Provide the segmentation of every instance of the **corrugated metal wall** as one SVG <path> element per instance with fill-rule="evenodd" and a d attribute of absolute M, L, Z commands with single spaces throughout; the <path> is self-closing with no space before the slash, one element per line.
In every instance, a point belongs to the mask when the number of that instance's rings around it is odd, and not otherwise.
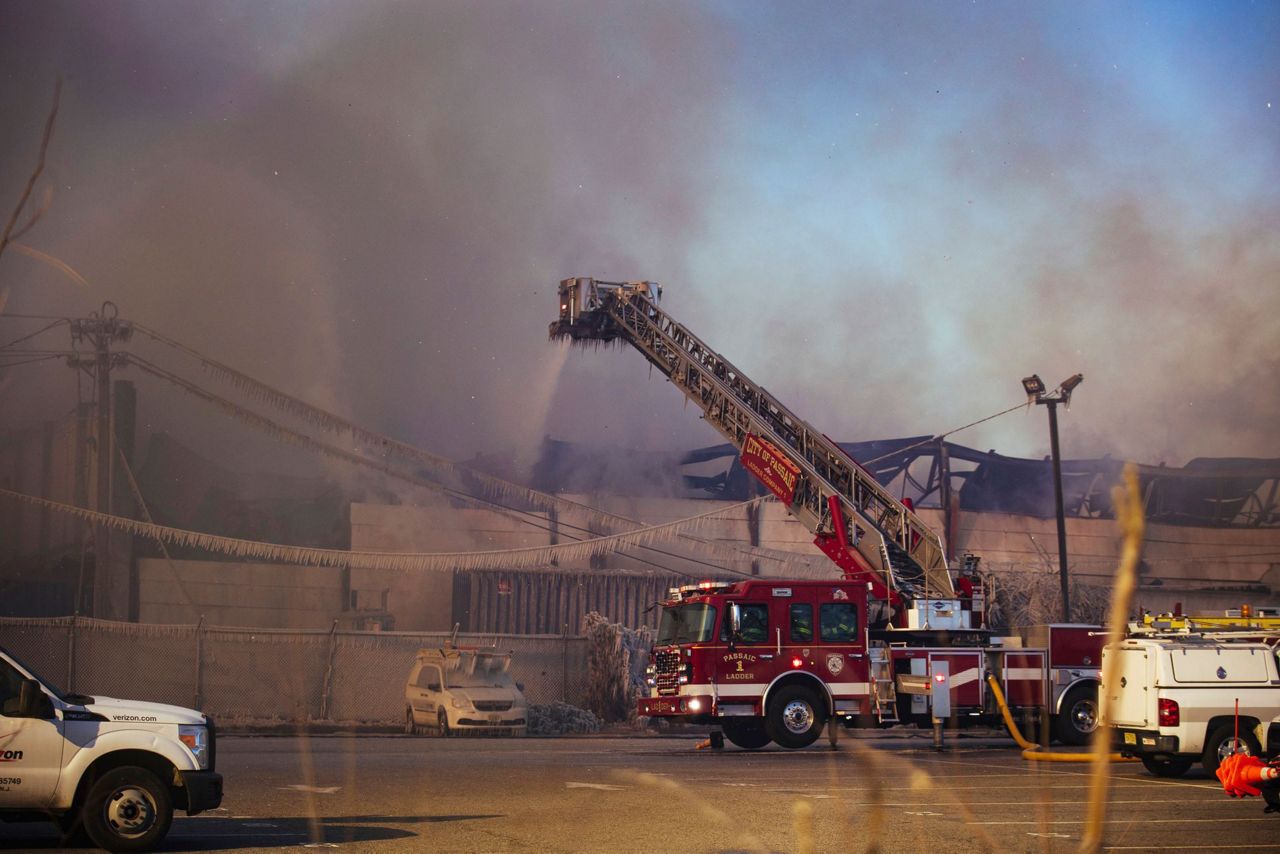
<path fill-rule="evenodd" d="M 618 573 L 481 572 L 473 571 L 456 573 L 454 619 L 465 631 L 486 633 L 551 634 L 580 634 L 584 615 L 595 610 L 612 621 L 633 628 L 657 625 L 658 609 L 650 607 L 665 598 L 670 587 L 689 582 L 687 578 L 673 575 L 645 575 Z"/>

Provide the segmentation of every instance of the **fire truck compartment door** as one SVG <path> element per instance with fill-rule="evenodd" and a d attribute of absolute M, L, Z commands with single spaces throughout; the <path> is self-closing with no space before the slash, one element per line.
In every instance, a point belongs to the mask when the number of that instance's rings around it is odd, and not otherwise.
<path fill-rule="evenodd" d="M 1044 652 L 1037 651 L 1012 650 L 1001 653 L 1002 663 L 1001 674 L 1005 692 L 1009 705 L 1015 707 L 1036 707 L 1043 706 L 1047 699 L 1045 692 L 1047 683 Z"/>

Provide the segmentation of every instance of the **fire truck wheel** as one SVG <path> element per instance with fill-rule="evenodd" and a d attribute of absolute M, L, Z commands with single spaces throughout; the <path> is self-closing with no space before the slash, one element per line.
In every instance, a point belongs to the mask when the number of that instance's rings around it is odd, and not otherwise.
<path fill-rule="evenodd" d="M 773 741 L 783 747 L 795 749 L 806 747 L 814 742 L 821 734 L 826 721 L 825 709 L 820 705 L 813 692 L 803 687 L 793 685 L 782 687 L 770 701 L 766 722 L 767 732 Z"/>
<path fill-rule="evenodd" d="M 725 737 L 732 743 L 740 748 L 751 750 L 760 749 L 771 742 L 763 718 L 747 717 L 745 718 L 726 718 L 722 723 L 722 727 Z"/>
<path fill-rule="evenodd" d="M 1063 699 L 1060 712 L 1054 719 L 1054 733 L 1059 742 L 1068 745 L 1085 745 L 1097 728 L 1098 716 L 1097 685 L 1078 685 L 1070 690 Z"/>
<path fill-rule="evenodd" d="M 1242 753 L 1253 756 L 1260 756 L 1260 746 L 1254 735 L 1244 727 L 1241 727 L 1237 740 L 1234 724 L 1228 723 L 1220 726 L 1212 732 L 1206 741 L 1201 763 L 1210 775 L 1214 774 L 1222 761 L 1234 753 Z"/>
<path fill-rule="evenodd" d="M 1184 775 L 1193 764 L 1193 760 L 1184 758 L 1161 758 L 1144 754 L 1141 758 L 1143 766 L 1152 774 L 1159 777 L 1178 777 Z"/>

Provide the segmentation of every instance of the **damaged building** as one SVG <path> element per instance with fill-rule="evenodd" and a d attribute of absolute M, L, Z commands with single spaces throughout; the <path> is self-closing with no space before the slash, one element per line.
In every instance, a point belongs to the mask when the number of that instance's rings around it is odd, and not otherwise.
<path fill-rule="evenodd" d="M 835 570 L 813 546 L 810 533 L 773 500 L 744 504 L 764 493 L 727 443 L 682 453 L 653 453 L 547 439 L 530 469 L 501 454 L 473 459 L 466 469 L 557 496 L 571 506 L 597 509 L 642 526 L 711 515 L 692 532 L 647 545 L 605 550 L 532 568 L 414 571 L 247 561 L 113 532 L 109 566 L 95 568 L 94 527 L 44 508 L 0 496 L 0 572 L 5 616 L 84 615 L 143 622 L 305 629 L 332 627 L 389 631 L 462 631 L 527 634 L 579 634 L 583 615 L 593 610 L 631 626 L 653 623 L 656 603 L 670 586 L 691 579 L 743 576 L 829 577 Z M 139 463 L 113 471 L 117 513 L 143 518 L 138 496 L 145 496 L 146 518 L 168 527 L 248 540 L 359 552 L 426 553 L 502 552 L 577 542 L 608 533 L 586 521 L 509 498 L 477 502 L 419 492 L 409 500 L 398 490 L 226 469 L 163 433 L 149 437 Z M 1196 459 L 1182 467 L 1138 467 L 1148 524 L 1137 605 L 1148 610 L 1207 610 L 1274 602 L 1280 594 L 1280 459 Z M 840 445 L 898 497 L 910 499 L 925 521 L 942 535 L 951 561 L 976 553 L 999 589 L 1022 591 L 1049 613 L 1056 585 L 1055 508 L 1049 460 L 1018 459 L 923 436 Z M 1062 462 L 1071 583 L 1079 586 L 1078 619 L 1103 600 L 1115 567 L 1115 529 L 1110 494 L 1123 462 L 1106 458 Z M 74 452 L 86 427 L 73 418 L 10 434 L 0 444 L 0 488 L 70 503 L 83 499 L 92 467 Z M 131 424 L 118 399 L 117 429 Z"/>

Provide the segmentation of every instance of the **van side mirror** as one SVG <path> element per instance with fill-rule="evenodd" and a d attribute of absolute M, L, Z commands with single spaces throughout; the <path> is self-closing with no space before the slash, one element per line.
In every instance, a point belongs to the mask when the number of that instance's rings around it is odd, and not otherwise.
<path fill-rule="evenodd" d="M 36 679 L 24 679 L 21 684 L 19 699 L 19 706 L 18 717 L 28 718 L 47 719 L 54 717 L 53 705 Z"/>

